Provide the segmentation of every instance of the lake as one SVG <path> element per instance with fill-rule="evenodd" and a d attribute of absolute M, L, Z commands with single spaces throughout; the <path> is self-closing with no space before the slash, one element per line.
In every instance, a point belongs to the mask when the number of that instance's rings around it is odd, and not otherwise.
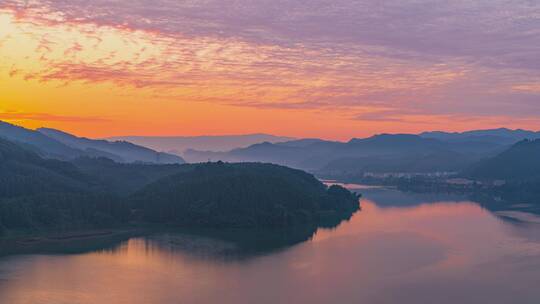
<path fill-rule="evenodd" d="M 250 250 L 243 252 L 243 248 L 226 238 L 180 232 L 166 232 L 128 238 L 111 246 L 77 254 L 48 254 L 22 255 L 0 258 L 0 304 L 112 304 L 229 303 L 452 303 L 539 303 L 540 297 L 540 217 L 520 211 L 518 207 L 494 212 L 465 199 L 448 195 L 431 195 L 409 194 L 392 189 L 346 185 L 364 193 L 361 212 L 334 228 L 320 229 L 304 238 L 295 238 L 291 245 L 267 246 L 260 244 L 262 250 L 252 250 L 263 237 L 251 238 Z"/>

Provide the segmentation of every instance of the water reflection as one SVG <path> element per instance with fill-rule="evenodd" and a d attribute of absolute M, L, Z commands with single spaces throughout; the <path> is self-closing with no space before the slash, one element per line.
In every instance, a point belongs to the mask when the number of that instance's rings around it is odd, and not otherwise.
<path fill-rule="evenodd" d="M 268 254 L 252 255 L 248 259 L 228 258 L 231 252 L 237 252 L 238 246 L 223 236 L 217 239 L 201 234 L 195 236 L 170 232 L 144 237 L 132 238 L 116 247 L 85 254 L 59 256 L 39 255 L 9 257 L 0 261 L 0 303 L 86 304 L 107 303 L 151 304 L 172 303 L 451 303 L 538 303 L 540 292 L 536 286 L 540 276 L 540 224 L 526 219 L 518 224 L 508 221 L 473 202 L 443 198 L 435 202 L 412 199 L 408 193 L 397 196 L 393 190 L 388 193 L 366 191 L 361 210 L 351 220 L 334 229 L 320 229 L 307 241 Z M 390 196 L 408 203 L 387 204 Z M 255 248 L 263 237 L 254 236 Z"/>
<path fill-rule="evenodd" d="M 130 240 L 143 244 L 146 252 L 153 251 L 164 251 L 174 254 L 181 254 L 188 258 L 197 259 L 228 261 L 244 260 L 264 255 L 272 254 L 286 249 L 297 244 L 302 243 L 311 239 L 317 230 L 316 226 L 299 226 L 294 228 L 273 230 L 265 229 L 246 230 L 238 229 L 228 229 L 217 231 L 212 229 L 204 230 L 172 230 L 165 232 L 157 232 Z M 125 244 L 120 250 L 126 248 Z"/>

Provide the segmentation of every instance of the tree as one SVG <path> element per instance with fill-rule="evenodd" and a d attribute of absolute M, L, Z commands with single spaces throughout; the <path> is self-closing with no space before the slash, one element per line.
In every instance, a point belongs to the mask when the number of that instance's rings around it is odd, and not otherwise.
<path fill-rule="evenodd" d="M 0 219 L 0 237 L 5 235 L 6 231 L 6 230 L 1 221 Z"/>

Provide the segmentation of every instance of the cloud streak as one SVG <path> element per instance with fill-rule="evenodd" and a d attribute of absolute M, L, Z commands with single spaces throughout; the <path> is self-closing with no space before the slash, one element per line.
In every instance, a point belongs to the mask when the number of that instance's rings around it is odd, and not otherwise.
<path fill-rule="evenodd" d="M 20 11 L 32 9 L 49 12 L 47 19 L 51 22 L 63 21 L 104 25 L 169 34 L 180 34 L 193 37 L 213 37 L 239 39 L 256 43 L 289 46 L 298 44 L 339 48 L 343 45 L 380 47 L 378 55 L 438 60 L 447 57 L 465 57 L 469 60 L 488 65 L 535 69 L 540 68 L 535 56 L 540 45 L 539 28 L 540 4 L 534 1 L 520 0 L 516 1 L 494 0 L 467 1 L 423 0 L 404 1 L 394 0 L 364 0 L 360 1 L 336 0 L 291 1 L 283 0 L 207 0 L 203 1 L 137 0 L 127 2 L 98 0 L 90 1 L 75 0 L 65 1 L 17 1 L 9 0 L 6 2 Z"/>
<path fill-rule="evenodd" d="M 45 113 L 35 113 L 21 112 L 12 110 L 0 111 L 0 120 L 11 121 L 23 121 L 56 122 L 105 122 L 110 120 L 104 118 L 83 116 L 74 116 L 56 115 Z"/>
<path fill-rule="evenodd" d="M 0 35 L 0 60 L 10 63 L 8 77 L 48 83 L 97 85 L 108 83 L 133 96 L 144 90 L 156 98 L 176 100 L 180 103 L 203 101 L 238 107 L 295 111 L 331 111 L 351 120 L 375 122 L 410 122 L 429 115 L 436 117 L 509 117 L 526 120 L 540 114 L 540 2 L 524 0 L 457 0 L 453 1 L 439 0 L 322 0 L 300 1 L 278 0 L 135 0 L 131 1 L 79 0 L 4 0 L 0 5 L 0 22 L 10 27 L 10 32 Z M 15 48 L 22 42 L 29 47 L 25 52 Z"/>

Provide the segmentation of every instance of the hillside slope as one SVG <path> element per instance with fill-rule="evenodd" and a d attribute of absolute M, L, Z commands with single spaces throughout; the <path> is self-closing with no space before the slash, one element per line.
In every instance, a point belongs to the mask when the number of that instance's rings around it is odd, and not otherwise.
<path fill-rule="evenodd" d="M 270 142 L 275 143 L 289 141 L 294 138 L 277 136 L 266 134 L 247 134 L 245 135 L 230 135 L 208 136 L 128 136 L 107 138 L 110 140 L 126 141 L 160 151 L 170 151 L 176 154 L 182 155 L 188 149 L 196 150 L 218 152 L 228 151 L 234 149 L 247 147 L 254 144 L 265 142 Z M 186 159 L 191 162 L 193 160 Z"/>
<path fill-rule="evenodd" d="M 93 227 L 101 227 L 115 223 L 127 218 L 128 210 L 116 196 L 106 193 L 96 179 L 82 172 L 75 166 L 68 162 L 50 159 L 44 159 L 35 153 L 15 143 L 0 138 L 0 236 L 5 229 L 16 230 L 71 229 Z"/>
<path fill-rule="evenodd" d="M 512 181 L 518 181 L 535 180 L 540 179 L 540 139 L 535 140 L 524 140 L 514 145 L 506 151 L 492 158 L 487 159 L 476 164 L 468 171 L 468 175 L 474 178 L 481 179 L 498 179 Z"/>
<path fill-rule="evenodd" d="M 70 147 L 88 152 L 88 154 L 97 153 L 104 157 L 110 158 L 116 161 L 129 163 L 136 162 L 163 164 L 177 164 L 186 162 L 181 157 L 174 155 L 155 151 L 151 149 L 133 144 L 128 142 L 120 141 L 116 141 L 112 142 L 104 140 L 96 140 L 85 138 L 75 136 L 59 130 L 45 128 L 41 128 L 37 131 L 64 144 Z"/>
<path fill-rule="evenodd" d="M 353 139 L 348 142 L 338 142 L 315 140 L 295 141 L 287 143 L 263 143 L 223 153 L 192 151 L 185 153 L 192 159 L 217 161 L 218 160 L 237 162 L 243 161 L 254 162 L 268 162 L 292 167 L 324 175 L 331 173 L 336 174 L 371 172 L 420 172 L 453 171 L 461 170 L 491 152 L 491 145 L 485 148 L 475 147 L 475 151 L 471 151 L 470 146 L 457 145 L 415 135 L 401 134 L 383 134 L 363 139 Z"/>
<path fill-rule="evenodd" d="M 84 151 L 70 147 L 56 140 L 36 131 L 31 130 L 1 121 L 0 122 L 0 137 L 10 141 L 25 145 L 30 148 L 35 152 L 45 157 L 61 159 L 71 159 L 86 155 Z"/>
<path fill-rule="evenodd" d="M 230 227 L 285 226 L 302 223 L 317 223 L 325 216 L 347 218 L 359 208 L 358 198 L 347 190 L 338 186 L 328 188 L 311 175 L 301 171 L 275 165 L 250 163 L 237 164 L 215 163 L 192 165 L 192 170 L 184 172 L 159 180 L 132 196 L 135 206 L 140 209 L 145 219 L 152 222 L 170 223 L 176 225 L 214 227 Z"/>

